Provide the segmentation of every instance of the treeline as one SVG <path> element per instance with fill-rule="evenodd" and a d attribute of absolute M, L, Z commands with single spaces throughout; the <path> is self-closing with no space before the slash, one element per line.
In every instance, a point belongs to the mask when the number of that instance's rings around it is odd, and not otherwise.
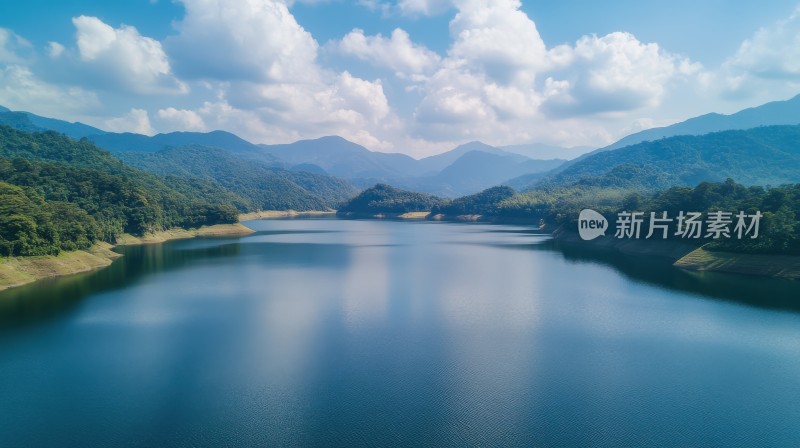
<path fill-rule="evenodd" d="M 724 211 L 736 214 L 741 211 L 748 215 L 761 214 L 758 237 L 710 239 L 703 237 L 693 241 L 699 245 L 708 243 L 706 248 L 749 253 L 767 253 L 800 255 L 800 184 L 789 184 L 776 187 L 744 186 L 729 179 L 723 182 L 702 182 L 694 187 L 674 187 L 655 193 L 647 193 L 635 188 L 604 187 L 574 185 L 567 187 L 536 190 L 516 195 L 503 201 L 499 206 L 498 217 L 523 217 L 542 220 L 555 227 L 562 226 L 566 229 L 577 229 L 577 216 L 582 209 L 589 208 L 599 212 L 608 218 L 613 226 L 615 216 L 624 211 L 645 211 L 645 229 L 649 224 L 649 212 L 667 212 L 667 216 L 674 218 L 681 212 L 700 212 L 705 216 L 710 212 Z M 676 239 L 682 238 L 670 231 L 669 238 Z"/>
<path fill-rule="evenodd" d="M 507 186 L 498 186 L 490 188 L 478 193 L 444 202 L 440 205 L 434 206 L 431 211 L 433 215 L 440 214 L 456 216 L 461 215 L 500 215 L 500 204 L 505 200 L 514 196 L 515 192 L 513 189 Z"/>
<path fill-rule="evenodd" d="M 340 207 L 339 214 L 364 214 L 368 215 L 383 214 L 399 214 L 415 212 L 429 211 L 446 203 L 444 199 L 431 195 L 403 190 L 384 184 L 378 184 L 360 193 L 360 194 Z"/>
<path fill-rule="evenodd" d="M 55 132 L 30 133 L 0 125 L 0 255 L 35 255 L 56 254 L 63 250 L 85 249 L 98 240 L 113 242 L 120 233 L 139 235 L 172 227 L 189 228 L 237 221 L 237 210 L 221 195 L 218 202 L 209 202 L 199 186 L 186 182 L 178 186 L 191 194 L 186 194 L 171 186 L 162 178 L 125 165 L 109 153 L 86 140 L 76 141 Z M 210 187 L 212 197 L 225 194 Z"/>

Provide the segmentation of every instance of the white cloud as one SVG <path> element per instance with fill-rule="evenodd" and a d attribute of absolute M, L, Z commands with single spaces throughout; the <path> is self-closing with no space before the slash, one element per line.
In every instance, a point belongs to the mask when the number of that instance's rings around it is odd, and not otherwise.
<path fill-rule="evenodd" d="M 660 105 L 670 88 L 681 83 L 697 83 L 703 73 L 703 67 L 683 57 L 667 53 L 656 44 L 639 42 L 632 34 L 619 32 L 601 36 L 585 36 L 572 45 L 561 45 L 548 49 L 538 32 L 536 25 L 521 9 L 519 0 L 456 0 L 457 13 L 449 24 L 453 43 L 436 71 L 420 89 L 425 95 L 415 110 L 413 130 L 416 136 L 434 140 L 484 139 L 491 142 L 538 141 L 571 144 L 604 144 L 611 136 L 601 127 L 609 123 L 608 118 L 599 115 L 610 112 L 618 114 L 617 119 L 640 110 L 652 110 Z M 639 117 L 625 118 L 626 124 Z"/>
<path fill-rule="evenodd" d="M 757 77 L 771 79 L 787 79 L 800 80 L 800 7 L 787 20 L 781 21 L 771 27 L 759 29 L 751 38 L 745 40 L 734 55 L 725 62 L 725 66 L 730 69 L 737 69 Z"/>
<path fill-rule="evenodd" d="M 243 80 L 258 82 L 303 82 L 316 81 L 319 75 L 316 60 L 318 45 L 311 35 L 298 24 L 285 3 L 275 0 L 242 0 L 236 1 L 214 0 L 178 0 L 186 7 L 186 16 L 176 26 L 179 35 L 168 38 L 164 43 L 175 63 L 176 71 L 183 77 L 192 79 Z"/>
<path fill-rule="evenodd" d="M 569 52 L 563 48 L 558 49 L 558 59 L 562 69 L 557 71 L 555 76 L 546 80 L 545 89 L 547 100 L 544 107 L 547 112 L 558 115 L 566 115 L 633 110 L 644 107 L 655 107 L 659 105 L 669 83 L 674 80 L 691 76 L 699 72 L 703 67 L 686 59 L 665 52 L 655 43 L 642 43 L 629 33 L 615 32 L 602 37 L 584 35 Z"/>
<path fill-rule="evenodd" d="M 536 74 L 548 66 L 547 51 L 534 23 L 519 9 L 520 3 L 514 0 L 466 0 L 457 2 L 458 12 L 450 24 L 450 32 L 454 41 L 440 67 L 423 88 L 425 94 L 414 115 L 414 129 L 418 136 L 433 139 L 485 139 L 500 135 L 507 137 L 516 132 L 514 125 L 534 117 L 541 101 L 534 85 Z"/>
<path fill-rule="evenodd" d="M 396 7 L 402 14 L 411 16 L 418 15 L 430 16 L 441 13 L 445 11 L 452 6 L 452 1 L 448 0 L 399 0 Z"/>
<path fill-rule="evenodd" d="M 165 45 L 179 73 L 213 87 L 216 98 L 195 109 L 175 112 L 166 110 L 158 115 L 162 121 L 195 118 L 186 114 L 191 111 L 202 120 L 206 129 L 228 129 L 256 142 L 275 143 L 300 138 L 309 138 L 332 134 L 349 135 L 375 147 L 386 149 L 391 145 L 376 135 L 386 133 L 387 123 L 396 123 L 380 81 L 370 81 L 354 76 L 350 72 L 335 73 L 320 66 L 317 61 L 319 45 L 308 32 L 299 25 L 284 2 L 276 0 L 180 0 L 186 8 L 186 17 L 175 25 L 179 35 L 167 39 Z M 402 35 L 398 34 L 396 43 L 403 44 Z M 412 62 L 402 61 L 407 66 Z"/>
<path fill-rule="evenodd" d="M 341 40 L 333 46 L 334 50 L 346 55 L 350 55 L 369 62 L 377 66 L 390 69 L 403 76 L 426 73 L 431 71 L 437 66 L 441 59 L 436 53 L 421 45 L 417 45 L 412 42 L 407 32 L 399 28 L 394 30 L 388 39 L 379 34 L 375 36 L 365 36 L 362 29 L 354 29 Z"/>
<path fill-rule="evenodd" d="M 141 36 L 134 27 L 124 26 L 115 29 L 95 17 L 79 16 L 72 19 L 75 27 L 79 58 L 92 75 L 87 80 L 116 89 L 122 89 L 141 94 L 168 93 L 186 93 L 186 86 L 173 77 L 168 59 L 159 42 L 149 37 Z"/>
<path fill-rule="evenodd" d="M 469 67 L 470 70 L 481 72 L 493 81 L 507 84 L 512 83 L 532 83 L 535 72 L 546 68 L 549 64 L 545 45 L 539 34 L 534 22 L 523 12 L 519 9 L 521 5 L 518 0 L 462 0 L 457 3 L 459 11 L 450 23 L 450 31 L 454 41 L 448 53 L 449 58 Z"/>
<path fill-rule="evenodd" d="M 734 103 L 751 102 L 763 102 L 786 98 L 797 94 L 800 89 L 800 6 L 787 19 L 779 21 L 770 27 L 761 28 L 749 38 L 742 42 L 736 53 L 727 59 L 717 71 L 706 76 L 704 85 L 709 91 Z"/>
<path fill-rule="evenodd" d="M 207 129 L 203 119 L 196 111 L 189 110 L 170 107 L 165 109 L 161 109 L 157 111 L 157 116 L 166 128 L 170 130 L 185 131 L 206 131 Z"/>
<path fill-rule="evenodd" d="M 22 64 L 26 58 L 22 53 L 29 54 L 32 47 L 30 43 L 10 30 L 0 27 L 0 64 Z"/>
<path fill-rule="evenodd" d="M 66 48 L 61 44 L 57 42 L 52 41 L 48 43 L 47 50 L 48 56 L 52 58 L 58 58 L 62 56 Z"/>
<path fill-rule="evenodd" d="M 42 81 L 27 67 L 16 65 L 11 65 L 0 69 L 0 104 L 15 110 L 23 110 L 51 117 L 61 117 L 83 112 L 100 107 L 100 102 L 95 93 L 76 87 L 61 87 Z"/>
<path fill-rule="evenodd" d="M 105 121 L 105 127 L 108 131 L 115 132 L 129 132 L 147 135 L 154 135 L 155 131 L 151 125 L 148 113 L 142 109 L 133 108 L 124 116 L 110 119 Z"/>

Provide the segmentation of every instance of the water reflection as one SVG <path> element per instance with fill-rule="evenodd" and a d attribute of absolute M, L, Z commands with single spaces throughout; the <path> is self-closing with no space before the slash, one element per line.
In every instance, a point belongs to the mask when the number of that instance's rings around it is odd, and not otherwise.
<path fill-rule="evenodd" d="M 716 299 L 731 301 L 757 307 L 786 310 L 796 312 L 800 311 L 800 282 L 782 279 L 715 272 L 691 271 L 675 267 L 668 261 L 644 257 L 640 257 L 602 250 L 594 250 L 574 245 L 559 244 L 551 240 L 543 244 L 523 245 L 518 248 L 525 250 L 541 250 L 559 253 L 568 261 L 574 263 L 599 263 L 610 266 L 627 277 L 635 281 L 643 282 L 669 290 L 681 291 Z"/>
<path fill-rule="evenodd" d="M 240 246 L 236 240 L 224 239 L 209 239 L 205 240 L 179 241 L 165 244 L 119 247 L 115 249 L 124 255 L 113 262 L 111 266 L 90 272 L 43 280 L 16 288 L 0 292 L 0 330 L 13 326 L 30 324 L 66 313 L 75 308 L 87 296 L 101 292 L 114 290 L 126 287 L 154 273 L 166 272 L 186 267 L 201 260 L 236 257 L 240 252 Z"/>
<path fill-rule="evenodd" d="M 256 233 L 247 237 L 176 241 L 165 245 L 122 248 L 126 255 L 106 270 L 31 285 L 0 295 L 0 397 L 12 413 L 0 413 L 0 445 L 142 446 L 572 446 L 757 445 L 767 437 L 783 446 L 796 446 L 800 365 L 800 315 L 742 306 L 750 295 L 788 297 L 797 291 L 795 283 L 724 275 L 697 275 L 659 262 L 559 246 L 526 227 L 436 223 L 316 220 L 253 222 Z"/>

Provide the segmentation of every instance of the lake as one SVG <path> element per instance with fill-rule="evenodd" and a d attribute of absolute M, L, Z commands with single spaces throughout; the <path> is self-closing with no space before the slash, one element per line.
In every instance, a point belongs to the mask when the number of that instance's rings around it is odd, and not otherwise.
<path fill-rule="evenodd" d="M 527 227 L 474 224 L 313 219 L 251 221 L 246 224 L 258 232 L 243 238 L 201 238 L 148 246 L 118 248 L 125 256 L 104 270 L 44 281 L 0 293 L 0 447 L 171 446 L 599 446 L 706 446 L 735 447 L 800 445 L 800 282 L 682 271 L 667 264 L 575 248 L 563 248 Z"/>

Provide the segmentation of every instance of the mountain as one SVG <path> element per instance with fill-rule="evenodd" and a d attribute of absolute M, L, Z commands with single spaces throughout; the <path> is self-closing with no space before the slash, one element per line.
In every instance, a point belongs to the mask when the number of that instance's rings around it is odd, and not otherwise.
<path fill-rule="evenodd" d="M 384 184 L 378 184 L 373 187 L 367 189 L 351 200 L 339 207 L 338 214 L 346 215 L 402 214 L 412 212 L 426 212 L 447 202 L 433 195 L 403 190 Z"/>
<path fill-rule="evenodd" d="M 519 162 L 525 161 L 527 157 L 501 150 L 497 148 L 478 141 L 473 141 L 459 146 L 451 150 L 444 153 L 424 158 L 419 160 L 420 165 L 425 173 L 436 173 L 440 172 L 455 162 L 460 158 L 466 154 L 473 151 L 489 153 L 495 155 L 508 157 L 512 160 Z"/>
<path fill-rule="evenodd" d="M 553 177 L 559 173 L 580 162 L 599 153 L 618 149 L 644 142 L 650 142 L 665 138 L 682 135 L 699 135 L 728 130 L 744 130 L 762 126 L 783 125 L 791 125 L 800 124 L 800 94 L 788 100 L 771 102 L 751 108 L 745 109 L 729 115 L 712 113 L 692 118 L 669 126 L 649 129 L 629 135 L 612 144 L 584 154 L 567 162 L 555 169 L 546 177 Z M 536 186 L 543 178 L 535 176 L 521 177 L 513 180 L 508 184 L 518 189 L 523 190 Z"/>
<path fill-rule="evenodd" d="M 40 132 L 50 130 L 64 134 L 76 139 L 92 135 L 104 134 L 105 131 L 77 122 L 71 123 L 66 121 L 43 117 L 27 112 L 14 112 L 4 107 L 0 106 L 0 124 L 9 126 L 15 129 L 31 132 Z"/>
<path fill-rule="evenodd" d="M 799 181 L 800 171 L 800 126 L 765 126 L 746 130 L 735 130 L 718 132 L 697 136 L 686 135 L 639 143 L 619 149 L 600 152 L 588 156 L 542 181 L 543 185 L 564 185 L 579 183 L 587 185 L 610 186 L 625 184 L 650 190 L 678 185 L 693 185 L 705 181 L 720 181 L 729 178 L 748 185 L 776 185 Z"/>
<path fill-rule="evenodd" d="M 302 171 L 289 171 L 275 168 L 257 161 L 246 160 L 221 149 L 196 145 L 173 147 L 155 153 L 141 152 L 125 152 L 117 154 L 121 159 L 131 165 L 163 176 L 194 177 L 211 180 L 238 196 L 246 199 L 248 206 L 242 211 L 265 210 L 322 210 L 335 207 L 340 203 L 353 197 L 358 191 L 347 181 L 319 174 Z"/>
<path fill-rule="evenodd" d="M 523 155 L 532 159 L 565 159 L 570 160 L 589 152 L 595 148 L 587 146 L 564 147 L 544 144 L 542 143 L 530 143 L 526 144 L 511 145 L 498 147 L 500 149 L 512 153 Z"/>
<path fill-rule="evenodd" d="M 419 173 L 418 161 L 404 154 L 373 152 L 362 146 L 338 136 L 328 136 L 311 140 L 302 140 L 289 144 L 259 145 L 263 151 L 274 156 L 289 165 L 306 164 L 312 164 L 318 166 L 331 175 L 351 179 L 361 178 L 366 179 L 371 178 L 384 179 L 394 177 L 400 177 L 413 176 Z"/>
<path fill-rule="evenodd" d="M 208 133 L 196 132 L 174 132 L 149 136 L 131 133 L 110 133 L 94 136 L 90 138 L 96 144 L 113 152 L 156 152 L 171 147 L 176 147 L 192 145 L 198 145 L 221 148 L 232 153 L 260 153 L 259 147 L 231 133 L 224 131 L 213 131 Z"/>
<path fill-rule="evenodd" d="M 800 94 L 788 100 L 771 102 L 756 107 L 750 108 L 728 115 L 712 113 L 692 118 L 669 126 L 649 129 L 629 135 L 610 145 L 600 149 L 598 151 L 615 149 L 646 141 L 652 141 L 667 137 L 682 135 L 700 135 L 718 131 L 751 129 L 759 126 L 780 125 L 793 125 L 800 124 Z"/>
<path fill-rule="evenodd" d="M 98 146 L 107 149 L 134 164 L 137 157 L 127 158 L 126 153 L 155 153 L 172 148 L 193 146 L 222 149 L 236 156 L 263 165 L 299 172 L 340 177 L 352 181 L 354 185 L 365 187 L 380 182 L 386 182 L 416 190 L 448 196 L 471 194 L 521 175 L 535 175 L 561 164 L 564 160 L 532 160 L 528 157 L 478 142 L 463 144 L 445 153 L 417 160 L 403 154 L 373 152 L 362 146 L 337 136 L 331 136 L 276 145 L 255 145 L 231 133 L 223 131 L 202 132 L 175 132 L 149 136 L 131 133 L 110 133 L 78 123 L 69 123 L 21 112 L 0 112 L 0 123 L 4 119 L 10 126 L 27 131 L 55 130 L 77 138 L 86 136 Z M 328 205 L 340 200 L 344 196 L 338 193 L 321 197 Z M 483 158 L 470 153 L 484 153 Z M 194 177 L 198 173 L 187 173 Z M 245 205 L 237 202 L 239 208 Z M 320 184 L 315 179 L 312 184 Z"/>
<path fill-rule="evenodd" d="M 471 194 L 502 183 L 510 179 L 524 174 L 546 172 L 561 165 L 565 160 L 532 160 L 520 155 L 505 155 L 501 153 L 478 151 L 471 151 L 464 154 L 436 175 L 426 179 L 429 185 L 446 186 L 457 195 Z"/>

